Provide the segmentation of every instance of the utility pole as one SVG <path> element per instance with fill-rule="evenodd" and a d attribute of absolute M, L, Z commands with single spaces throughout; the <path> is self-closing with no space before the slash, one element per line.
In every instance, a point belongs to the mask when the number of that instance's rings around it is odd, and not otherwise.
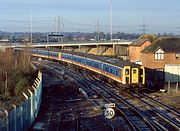
<path fill-rule="evenodd" d="M 112 29 L 112 0 L 109 0 L 110 13 L 110 36 L 111 34 L 110 40 L 112 41 L 113 30 Z"/>
<path fill-rule="evenodd" d="M 57 32 L 60 33 L 60 16 L 58 15 L 57 28 Z"/>
<path fill-rule="evenodd" d="M 142 25 L 138 25 L 143 28 L 139 31 L 142 31 L 143 34 L 146 34 L 146 31 L 148 31 L 146 28 L 148 25 L 145 24 L 145 20 L 144 20 Z"/>
<path fill-rule="evenodd" d="M 61 25 L 61 32 L 62 34 L 64 30 L 63 29 L 64 25 L 64 21 L 62 15 L 60 18 L 61 23 L 60 21 Z"/>
<path fill-rule="evenodd" d="M 47 34 L 47 43 L 49 43 L 49 34 Z"/>
<path fill-rule="evenodd" d="M 97 41 L 99 42 L 100 41 L 99 30 L 99 20 L 97 20 Z"/>
<path fill-rule="evenodd" d="M 63 19 L 59 14 L 56 18 L 55 16 L 55 23 L 53 25 L 55 29 L 55 31 L 56 37 L 55 37 L 57 41 L 59 41 L 63 42 L 63 35 L 62 35 L 64 23 L 63 24 Z M 62 36 L 61 38 L 59 37 Z M 62 26 L 61 27 L 61 25 L 62 25 Z"/>
<path fill-rule="evenodd" d="M 56 29 L 56 18 L 55 16 L 53 26 L 54 30 L 53 28 L 54 32 L 58 31 Z"/>
<path fill-rule="evenodd" d="M 30 22 L 30 26 L 31 38 L 31 45 L 32 43 L 32 12 L 31 10 Z"/>

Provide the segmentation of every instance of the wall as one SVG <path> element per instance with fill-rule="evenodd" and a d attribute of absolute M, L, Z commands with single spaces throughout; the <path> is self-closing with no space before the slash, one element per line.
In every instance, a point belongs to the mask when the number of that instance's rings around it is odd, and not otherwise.
<path fill-rule="evenodd" d="M 124 46 L 122 45 L 116 45 L 115 48 L 115 55 L 122 56 L 128 56 L 129 52 L 128 53 L 129 47 L 125 45 Z"/>
<path fill-rule="evenodd" d="M 138 61 L 138 60 L 142 60 L 142 56 L 141 52 L 144 48 L 148 47 L 151 43 L 148 41 L 144 42 L 142 45 L 138 45 L 134 46 L 132 44 L 129 48 L 129 57 L 131 62 Z"/>
<path fill-rule="evenodd" d="M 22 95 L 24 98 L 26 100 L 19 105 L 10 105 L 14 107 L 14 109 L 10 111 L 9 111 L 0 107 L 0 131 L 25 131 L 29 129 L 32 125 L 36 118 L 41 104 L 42 92 L 42 74 L 39 72 L 37 77 L 31 89 L 28 89 L 26 93 L 24 92 L 23 91 Z"/>
<path fill-rule="evenodd" d="M 175 82 L 180 82 L 180 64 L 166 64 L 165 67 L 165 73 L 166 71 L 165 76 L 165 81 L 168 82 L 168 81 Z"/>
<path fill-rule="evenodd" d="M 146 53 L 148 54 L 143 53 L 142 56 L 142 62 L 143 66 L 153 69 L 155 69 L 159 68 L 163 69 L 165 68 L 165 64 L 179 64 L 180 62 L 180 58 L 178 59 L 175 58 L 175 53 L 165 53 L 164 55 L 164 59 L 162 60 L 155 60 L 154 57 L 154 53 Z"/>

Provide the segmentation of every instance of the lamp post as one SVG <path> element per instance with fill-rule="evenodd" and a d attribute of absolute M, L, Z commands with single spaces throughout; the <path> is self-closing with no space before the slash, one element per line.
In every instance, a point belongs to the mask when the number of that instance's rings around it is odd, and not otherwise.
<path fill-rule="evenodd" d="M 31 13 L 30 24 L 30 30 L 31 34 L 30 32 L 31 36 L 31 45 L 32 43 L 32 11 L 29 13 Z"/>
<path fill-rule="evenodd" d="M 109 0 L 109 4 L 110 12 L 110 41 L 112 41 L 112 36 L 113 35 L 112 31 L 113 33 L 112 28 L 112 0 Z"/>

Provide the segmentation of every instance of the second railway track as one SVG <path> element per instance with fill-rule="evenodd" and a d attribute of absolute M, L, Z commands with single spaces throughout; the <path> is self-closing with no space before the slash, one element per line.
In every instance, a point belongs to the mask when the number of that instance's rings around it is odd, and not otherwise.
<path fill-rule="evenodd" d="M 126 94 L 126 92 L 122 92 L 116 89 L 118 88 L 113 86 L 115 85 L 106 84 L 91 76 L 84 74 L 75 72 L 74 70 L 68 70 L 64 67 L 60 67 L 56 64 L 51 63 L 51 67 L 52 67 L 57 70 L 62 71 L 66 70 L 66 74 L 80 82 L 81 84 L 87 88 L 89 88 L 95 92 L 108 102 L 112 102 L 116 103 L 116 109 L 122 114 L 133 130 L 167 130 L 171 129 L 175 130 L 179 130 L 179 123 L 174 121 L 166 116 L 165 117 L 166 112 L 159 112 L 156 108 L 158 107 L 156 106 L 152 107 L 148 102 L 142 99 L 141 99 L 143 94 L 139 94 L 134 95 L 130 94 Z M 174 112 L 175 115 L 176 113 L 178 120 L 179 118 L 179 112 Z M 114 92 L 115 91 L 120 92 L 120 95 L 116 95 L 118 94 Z M 77 79 L 77 77 L 81 77 L 81 79 Z M 133 99 L 137 101 L 133 103 Z M 112 86 L 113 88 L 113 92 L 112 90 Z M 170 110 L 169 107 L 168 110 Z"/>

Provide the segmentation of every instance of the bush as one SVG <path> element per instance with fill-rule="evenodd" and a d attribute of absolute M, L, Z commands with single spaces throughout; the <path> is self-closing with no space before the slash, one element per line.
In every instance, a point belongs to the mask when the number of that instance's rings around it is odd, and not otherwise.
<path fill-rule="evenodd" d="M 10 98 L 13 97 L 17 96 L 18 94 L 28 88 L 29 84 L 33 82 L 35 77 L 37 76 L 37 72 L 32 68 L 29 56 L 27 54 L 29 53 L 16 53 L 12 51 L 14 50 L 8 50 L 5 52 L 1 52 L 0 55 L 0 95 L 3 95 Z"/>
<path fill-rule="evenodd" d="M 18 81 L 15 85 L 15 90 L 14 91 L 15 95 L 16 95 L 20 94 L 23 90 L 27 88 L 29 80 L 25 79 L 27 78 L 22 78 L 22 79 Z"/>

